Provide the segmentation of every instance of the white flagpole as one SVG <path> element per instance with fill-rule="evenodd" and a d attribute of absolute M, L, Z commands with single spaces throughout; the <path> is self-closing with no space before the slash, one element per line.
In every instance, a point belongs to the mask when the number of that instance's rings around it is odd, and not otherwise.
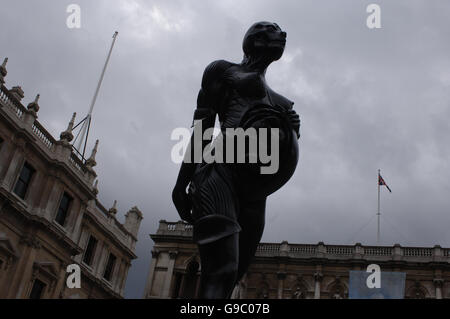
<path fill-rule="evenodd" d="M 116 31 L 113 36 L 113 40 L 104 65 L 97 87 L 90 106 L 89 112 L 85 121 L 81 129 L 81 134 L 80 138 L 78 142 L 78 150 L 83 153 L 83 158 L 85 152 L 87 141 L 87 137 L 85 142 L 84 140 L 89 129 L 91 121 L 93 110 L 100 90 L 109 61 L 119 32 Z M 80 150 L 84 142 L 84 150 Z"/>
<path fill-rule="evenodd" d="M 378 202 L 377 219 L 377 243 L 379 246 L 380 242 L 380 181 L 381 171 L 379 168 L 378 173 L 377 183 L 378 185 Z"/>

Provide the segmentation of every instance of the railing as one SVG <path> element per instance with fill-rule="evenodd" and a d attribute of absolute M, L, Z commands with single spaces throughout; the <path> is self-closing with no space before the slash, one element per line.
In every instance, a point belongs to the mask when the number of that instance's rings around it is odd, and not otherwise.
<path fill-rule="evenodd" d="M 327 245 L 320 243 L 316 245 L 304 244 L 291 244 L 284 242 L 282 243 L 260 243 L 257 248 L 257 254 L 261 257 L 277 257 L 281 256 L 295 258 L 323 258 L 332 259 L 336 258 L 340 259 L 344 258 L 348 259 L 357 258 L 361 258 L 379 260 L 390 260 L 400 258 L 406 260 L 416 260 L 422 262 L 428 260 L 438 260 L 443 257 L 442 261 L 450 261 L 450 248 L 444 248 L 436 247 L 432 248 L 414 247 L 402 247 L 398 245 L 392 247 L 380 246 L 363 246 L 359 244 L 350 246 L 348 245 Z M 182 222 L 173 222 L 161 221 L 159 227 L 157 234 L 168 236 L 192 237 L 192 225 Z"/>
<path fill-rule="evenodd" d="M 51 135 L 51 134 L 46 131 L 39 122 L 35 121 L 33 125 L 32 126 L 32 130 L 35 135 L 44 143 L 47 148 L 52 149 L 56 142 L 52 136 Z"/>
<path fill-rule="evenodd" d="M 403 254 L 404 256 L 413 257 L 429 257 L 433 256 L 433 249 L 429 248 L 402 248 L 404 249 Z"/>
<path fill-rule="evenodd" d="M 27 110 L 10 92 L 4 85 L 0 85 L 0 103 L 11 109 L 18 118 L 22 119 L 24 114 Z M 55 139 L 38 121 L 34 121 L 31 127 L 32 132 L 45 146 L 48 150 L 53 150 L 57 143 Z M 77 152 L 75 148 L 73 148 L 69 161 L 75 169 L 79 172 L 84 173 L 86 172 L 85 161 L 82 155 Z"/>
<path fill-rule="evenodd" d="M 81 173 L 84 173 L 86 168 L 85 167 L 82 161 L 76 154 L 72 152 L 69 159 L 70 162 L 73 166 L 75 168 Z"/>
<path fill-rule="evenodd" d="M 294 254 L 302 254 L 300 255 L 307 254 L 315 254 L 317 251 L 317 246 L 313 245 L 300 245 L 296 244 L 298 245 L 290 245 L 289 248 L 290 252 Z"/>
<path fill-rule="evenodd" d="M 280 250 L 280 244 L 260 244 L 257 249 L 258 252 L 278 253 Z"/>
<path fill-rule="evenodd" d="M 189 224 L 182 222 L 173 222 L 161 221 L 159 226 L 158 233 L 163 234 L 167 233 L 169 235 L 176 232 L 180 234 L 185 232 L 186 236 L 191 236 L 193 228 L 193 226 Z"/>
<path fill-rule="evenodd" d="M 18 101 L 13 97 L 7 88 L 2 85 L 0 91 L 0 100 L 13 111 L 18 118 L 21 119 L 26 110 L 26 108 Z"/>
<path fill-rule="evenodd" d="M 352 255 L 354 252 L 354 247 L 338 246 L 326 246 L 326 250 L 327 254 L 338 255 Z"/>
<path fill-rule="evenodd" d="M 388 256 L 392 255 L 392 248 L 388 247 L 364 247 L 364 254 L 370 256 Z"/>

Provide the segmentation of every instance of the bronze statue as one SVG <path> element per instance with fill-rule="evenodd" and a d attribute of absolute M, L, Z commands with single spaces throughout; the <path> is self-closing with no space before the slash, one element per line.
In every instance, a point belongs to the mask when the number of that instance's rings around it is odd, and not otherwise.
<path fill-rule="evenodd" d="M 298 160 L 298 143 L 300 124 L 299 116 L 293 109 L 293 102 L 273 91 L 266 83 L 265 74 L 269 65 L 282 57 L 285 47 L 287 34 L 275 23 L 257 22 L 246 33 L 243 44 L 244 58 L 240 65 L 222 60 L 211 63 L 205 70 L 194 116 L 195 123 L 201 123 L 203 132 L 209 128 L 214 127 L 216 115 L 219 119 L 222 133 L 228 128 L 256 128 L 279 129 L 279 168 L 275 174 L 263 174 L 254 168 L 260 168 L 262 164 L 234 163 L 192 163 L 188 161 L 183 162 L 172 196 L 178 212 L 182 219 L 194 225 L 194 240 L 198 245 L 201 261 L 201 287 L 200 298 L 215 299 L 230 298 L 234 287 L 246 272 L 254 256 L 263 233 L 265 222 L 266 198 L 286 183 L 294 173 Z M 199 147 L 204 148 L 208 141 L 196 145 L 192 136 L 190 150 Z"/>

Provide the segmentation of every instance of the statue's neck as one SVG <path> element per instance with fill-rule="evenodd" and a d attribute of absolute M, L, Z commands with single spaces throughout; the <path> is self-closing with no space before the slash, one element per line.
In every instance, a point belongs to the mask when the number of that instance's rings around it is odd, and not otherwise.
<path fill-rule="evenodd" d="M 252 57 L 245 59 L 243 63 L 247 68 L 255 72 L 256 72 L 260 73 L 262 77 L 265 77 L 266 72 L 269 65 L 273 62 L 271 59 L 263 57 L 259 57 L 255 58 Z"/>

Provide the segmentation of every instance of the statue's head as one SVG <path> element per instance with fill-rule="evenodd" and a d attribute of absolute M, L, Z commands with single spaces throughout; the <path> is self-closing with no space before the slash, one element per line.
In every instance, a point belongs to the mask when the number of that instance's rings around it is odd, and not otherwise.
<path fill-rule="evenodd" d="M 243 48 L 246 60 L 256 59 L 262 57 L 268 58 L 274 61 L 280 59 L 283 54 L 285 48 L 287 35 L 276 23 L 261 21 L 263 22 L 258 22 L 252 25 L 245 35 L 243 43 Z"/>

